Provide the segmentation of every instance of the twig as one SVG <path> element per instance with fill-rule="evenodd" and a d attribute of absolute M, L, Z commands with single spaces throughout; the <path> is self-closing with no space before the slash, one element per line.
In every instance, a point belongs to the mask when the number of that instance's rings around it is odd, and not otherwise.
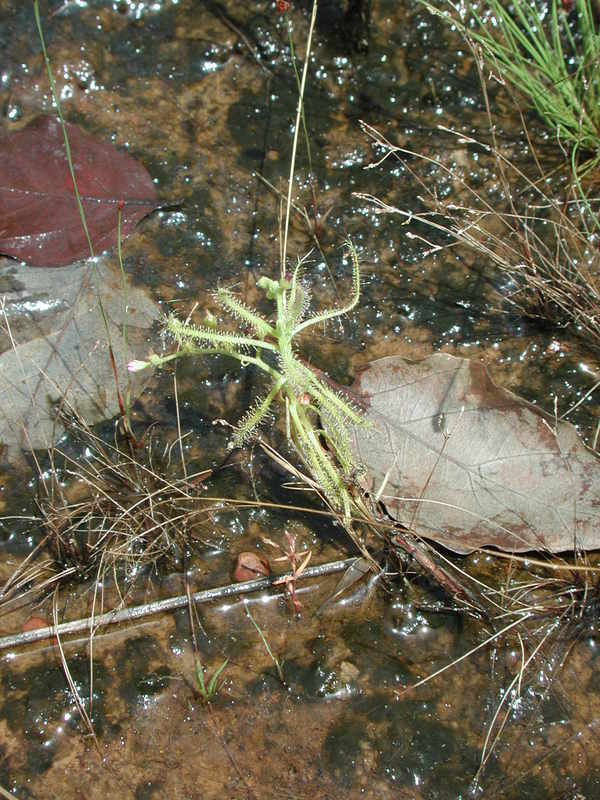
<path fill-rule="evenodd" d="M 274 72 L 266 66 L 262 60 L 260 52 L 253 45 L 247 36 L 233 22 L 216 4 L 210 2 L 209 7 L 213 14 L 217 16 L 223 24 L 239 37 L 250 53 L 261 69 L 271 77 Z"/>
<path fill-rule="evenodd" d="M 143 617 L 177 609 L 188 605 L 188 594 L 178 596 L 134 607 L 121 609 L 96 616 L 38 629 L 0 638 L 0 650 L 23 645 L 55 636 L 69 634 L 86 630 L 96 630 L 101 626 L 123 622 L 130 622 Z M 194 603 L 203 603 L 270 588 L 281 580 L 292 580 L 292 575 L 287 576 L 276 576 L 223 586 L 197 592 L 190 596 Z M 295 577 L 297 581 L 344 571 L 354 563 L 355 558 L 349 558 L 308 568 Z"/>
<path fill-rule="evenodd" d="M 99 754 L 102 758 L 102 752 L 97 739 L 92 722 L 86 710 L 76 685 L 72 677 L 64 652 L 62 643 L 59 637 L 59 630 L 62 626 L 58 624 L 58 585 L 53 593 L 53 616 L 54 624 L 51 629 L 56 632 L 56 642 L 58 646 L 63 670 L 70 690 L 78 711 L 93 740 Z"/>
<path fill-rule="evenodd" d="M 485 647 L 513 628 L 531 618 L 533 614 L 526 612 L 501 630 L 494 633 L 485 640 L 457 658 L 419 681 L 406 687 L 400 691 L 394 689 L 394 694 L 398 697 L 400 697 L 408 692 L 421 686 L 438 676 L 450 668 L 455 666 L 476 652 Z"/>
<path fill-rule="evenodd" d="M 474 611 L 486 617 L 488 616 L 486 611 L 469 591 L 455 580 L 439 565 L 435 563 L 426 550 L 410 533 L 402 533 L 398 532 L 392 538 L 392 543 L 398 546 L 416 560 L 423 569 L 427 571 L 450 596 L 464 603 Z"/>

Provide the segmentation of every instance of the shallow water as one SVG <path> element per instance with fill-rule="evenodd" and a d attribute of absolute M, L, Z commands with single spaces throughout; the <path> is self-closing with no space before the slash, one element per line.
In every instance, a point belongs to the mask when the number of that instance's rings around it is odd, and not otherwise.
<path fill-rule="evenodd" d="M 247 598 L 250 610 L 275 656 L 283 661 L 284 685 L 241 600 L 201 607 L 198 648 L 209 675 L 228 657 L 223 689 L 208 708 L 195 691 L 191 628 L 187 610 L 95 635 L 91 684 L 88 639 L 66 643 L 65 654 L 76 687 L 93 720 L 99 754 L 78 715 L 55 645 L 9 651 L 3 657 L 0 720 L 0 785 L 19 797 L 131 796 L 136 798 L 291 797 L 439 798 L 595 798 L 600 780 L 595 728 L 598 711 L 595 620 L 551 633 L 515 695 L 521 654 L 519 639 L 509 637 L 494 649 L 483 648 L 435 680 L 405 694 L 403 690 L 484 641 L 490 626 L 450 610 L 433 610 L 441 595 L 423 579 L 400 580 L 329 603 L 338 579 L 334 576 L 302 585 L 299 620 L 282 593 Z M 494 194 L 493 166 L 477 148 L 465 146 L 437 126 L 485 137 L 487 128 L 477 77 L 458 40 L 415 3 L 373 2 L 369 31 L 339 3 L 322 2 L 305 101 L 316 192 L 310 190 L 305 149 L 299 146 L 296 201 L 318 215 L 321 253 L 313 252 L 307 271 L 316 303 L 330 305 L 350 286 L 350 265 L 342 259 L 341 244 L 349 233 L 361 251 L 364 299 L 348 319 L 303 343 L 305 356 L 343 384 L 372 359 L 394 353 L 417 359 L 437 350 L 484 359 L 497 381 L 552 411 L 555 396 L 561 413 L 577 402 L 595 381 L 579 365 L 595 366 L 595 356 L 561 330 L 541 329 L 502 305 L 503 277 L 469 253 L 446 249 L 429 256 L 430 244 L 408 236 L 396 217 L 378 216 L 352 193 L 372 193 L 403 209 L 421 210 L 418 185 L 401 165 L 365 169 L 377 156 L 357 124 L 362 119 L 409 149 L 451 162 Z M 123 246 L 129 280 L 148 289 L 164 309 L 214 305 L 209 293 L 218 283 L 235 286 L 251 304 L 261 303 L 255 279 L 277 273 L 280 198 L 257 178 L 257 172 L 285 193 L 297 95 L 284 18 L 271 3 L 164 2 L 55 2 L 42 8 L 47 42 L 66 118 L 130 151 L 154 176 L 164 208 L 144 220 Z M 246 511 L 217 511 L 200 519 L 189 554 L 183 546 L 148 574 L 122 576 L 132 604 L 185 593 L 181 570 L 189 566 L 193 590 L 228 583 L 237 552 L 260 549 L 273 560 L 279 555 L 261 537 L 283 544 L 284 529 L 296 535 L 299 552 L 312 551 L 313 564 L 336 559 L 352 551 L 341 531 L 315 517 L 265 508 Z M 213 425 L 215 418 L 235 422 L 259 390 L 256 377 L 220 358 L 178 366 L 178 405 L 189 472 L 220 464 L 227 454 L 227 428 Z M 0 0 L 3 63 L 0 88 L 5 131 L 52 108 L 30 8 L 24 3 Z M 286 477 L 256 450 L 233 463 L 208 488 L 212 495 L 294 503 L 298 496 L 281 487 Z M 133 410 L 137 433 L 153 423 L 155 455 L 177 437 L 173 373 L 157 373 Z M 35 521 L 3 520 L 5 579 L 40 536 Z M 35 482 L 13 469 L 3 479 L 2 514 L 35 516 Z M 508 689 L 515 701 L 478 787 L 472 784 L 496 709 Z M 89 586 L 73 581 L 59 598 L 68 619 L 90 613 Z M 508 581 L 509 566 L 477 554 L 460 562 L 483 580 Z M 517 119 L 503 116 L 500 138 L 522 165 L 528 164 Z M 292 224 L 289 254 L 301 257 L 315 244 L 311 232 L 297 217 Z M 588 439 L 594 432 L 598 407 L 592 395 L 572 419 Z M 307 3 L 292 3 L 293 38 L 300 53 L 307 33 Z M 444 195 L 461 194 L 438 166 L 414 164 Z M 33 610 L 25 606 L 2 617 L 2 634 L 17 631 Z M 85 446 L 73 438 L 62 443 L 65 451 L 85 464 Z M 550 624 L 542 619 L 529 633 L 527 643 L 540 641 Z M 108 575 L 104 586 L 106 608 L 116 598 Z M 51 602 L 46 596 L 35 614 L 51 617 Z M 108 422 L 98 430 L 110 442 L 114 428 Z M 274 443 L 284 447 L 281 430 L 273 430 Z M 176 456 L 165 471 L 177 476 Z"/>

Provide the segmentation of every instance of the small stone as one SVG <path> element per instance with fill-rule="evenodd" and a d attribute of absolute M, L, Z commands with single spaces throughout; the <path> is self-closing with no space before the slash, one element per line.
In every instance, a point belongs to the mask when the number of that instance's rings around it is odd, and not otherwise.
<path fill-rule="evenodd" d="M 238 555 L 233 576 L 234 582 L 245 582 L 259 578 L 268 577 L 270 574 L 270 567 L 268 561 L 264 557 L 252 552 L 243 552 Z"/>
<path fill-rule="evenodd" d="M 45 619 L 38 616 L 32 616 L 23 624 L 22 631 L 26 632 L 39 629 L 48 627 L 48 623 Z"/>
<path fill-rule="evenodd" d="M 347 661 L 341 661 L 339 668 L 339 679 L 342 683 L 346 684 L 355 682 L 359 675 L 360 671 L 355 665 Z"/>

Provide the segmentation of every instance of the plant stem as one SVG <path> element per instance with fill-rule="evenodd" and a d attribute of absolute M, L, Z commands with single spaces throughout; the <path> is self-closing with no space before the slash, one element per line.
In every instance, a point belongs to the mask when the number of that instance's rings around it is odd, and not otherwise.
<path fill-rule="evenodd" d="M 94 257 L 94 251 L 87 224 L 85 213 L 78 188 L 73 165 L 69 140 L 67 135 L 65 121 L 63 117 L 61 105 L 59 101 L 58 94 L 46 48 L 39 10 L 38 0 L 34 0 L 34 13 L 43 55 L 54 104 L 59 118 L 63 134 L 66 156 L 69 169 L 72 181 L 73 189 L 79 211 L 81 222 L 88 244 L 91 257 Z"/>
<path fill-rule="evenodd" d="M 282 252 L 281 275 L 282 279 L 285 278 L 286 270 L 288 233 L 290 216 L 292 204 L 292 193 L 298 138 L 306 81 L 311 50 L 313 33 L 316 21 L 317 7 L 317 0 L 314 0 L 313 5 L 305 58 L 300 86 L 296 117 L 288 183 L 288 188 L 284 229 L 284 239 Z"/>

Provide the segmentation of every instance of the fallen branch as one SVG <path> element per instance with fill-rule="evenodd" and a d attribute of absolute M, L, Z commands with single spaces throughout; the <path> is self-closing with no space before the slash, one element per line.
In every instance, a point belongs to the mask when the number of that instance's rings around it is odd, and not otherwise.
<path fill-rule="evenodd" d="M 0 638 L 0 650 L 27 644 L 52 637 L 84 631 L 94 632 L 102 626 L 124 622 L 130 622 L 148 616 L 169 611 L 186 606 L 189 600 L 188 594 L 173 597 L 138 606 L 120 609 L 103 614 L 8 636 Z M 343 571 L 350 567 L 356 559 L 349 558 L 304 569 L 301 574 L 268 577 L 214 588 L 197 592 L 191 595 L 192 602 L 203 603 L 270 588 L 283 582 L 318 577 Z"/>

